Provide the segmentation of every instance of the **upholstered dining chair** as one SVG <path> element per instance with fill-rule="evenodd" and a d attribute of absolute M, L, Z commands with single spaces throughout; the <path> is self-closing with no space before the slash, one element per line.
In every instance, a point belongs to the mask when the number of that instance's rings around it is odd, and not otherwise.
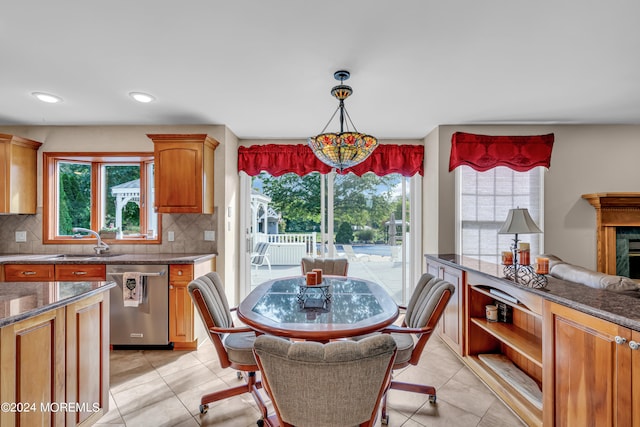
<path fill-rule="evenodd" d="M 230 367 L 238 371 L 238 380 L 246 376 L 244 384 L 203 395 L 199 409 L 201 414 L 207 413 L 209 403 L 245 393 L 251 393 L 262 414 L 263 418 L 267 416 L 267 409 L 258 389 L 262 387 L 261 382 L 256 380 L 256 373 L 258 369 L 253 353 L 253 346 L 256 336 L 254 331 L 247 327 L 235 327 L 231 313 L 236 308 L 229 308 L 223 284 L 217 272 L 211 272 L 194 280 L 188 284 L 188 291 L 206 328 L 217 353 L 222 368 Z"/>
<path fill-rule="evenodd" d="M 304 275 L 308 272 L 310 272 L 314 269 L 322 269 L 325 275 L 347 276 L 349 264 L 348 259 L 344 258 L 322 258 L 302 257 L 301 264 L 302 275 Z"/>
<path fill-rule="evenodd" d="M 401 326 L 391 326 L 381 332 L 390 333 L 397 345 L 397 355 L 393 367 L 393 371 L 411 365 L 417 365 L 426 344 L 432 334 L 450 299 L 455 290 L 454 286 L 448 282 L 426 273 L 421 276 L 411 297 L 406 307 L 400 307 L 404 312 L 404 317 Z M 408 383 L 391 380 L 389 388 L 394 389 L 425 394 L 429 396 L 430 403 L 436 403 L 436 391 L 434 386 Z M 385 393 L 382 402 L 381 420 L 383 424 L 388 424 L 389 419 L 386 408 L 387 393 Z"/>
<path fill-rule="evenodd" d="M 264 420 L 269 426 L 321 426 L 325 427 L 374 426 L 380 402 L 389 382 L 393 362 L 396 352 L 396 341 L 387 334 L 381 334 L 358 341 L 337 341 L 324 344 L 316 342 L 291 342 L 278 337 L 262 335 L 255 340 L 254 352 L 261 374 L 264 387 L 270 395 L 276 414 Z"/>

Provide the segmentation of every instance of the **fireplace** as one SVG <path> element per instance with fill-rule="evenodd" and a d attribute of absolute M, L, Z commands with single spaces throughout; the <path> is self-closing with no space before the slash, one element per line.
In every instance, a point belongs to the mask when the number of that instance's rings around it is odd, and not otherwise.
<path fill-rule="evenodd" d="M 633 278 L 640 279 L 640 193 L 596 193 L 581 195 L 596 209 L 597 249 L 597 266 L 598 270 L 607 274 L 621 275 Z"/>

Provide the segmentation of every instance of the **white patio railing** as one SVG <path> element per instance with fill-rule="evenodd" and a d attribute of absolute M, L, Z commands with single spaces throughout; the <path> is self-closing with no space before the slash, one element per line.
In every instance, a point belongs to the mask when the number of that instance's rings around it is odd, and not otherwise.
<path fill-rule="evenodd" d="M 314 256 L 316 245 L 316 233 L 278 234 L 270 234 L 258 233 L 256 237 L 257 242 L 268 242 L 271 244 L 267 252 L 272 265 L 294 265 L 299 264 L 302 257 L 307 256 Z"/>

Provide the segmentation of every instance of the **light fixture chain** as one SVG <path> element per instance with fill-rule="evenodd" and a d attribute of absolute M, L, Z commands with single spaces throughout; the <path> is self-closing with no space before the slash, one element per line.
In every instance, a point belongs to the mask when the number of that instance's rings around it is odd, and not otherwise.
<path fill-rule="evenodd" d="M 358 132 L 357 129 L 351 119 L 345 107 L 344 112 L 347 118 L 349 123 L 350 123 L 352 128 L 353 128 L 353 132 Z M 347 127 L 347 132 L 349 128 L 348 129 L 348 124 Z"/>
<path fill-rule="evenodd" d="M 321 134 L 323 134 L 328 127 L 330 123 L 331 123 L 335 116 L 338 111 L 339 109 L 340 111 L 340 106 L 338 106 L 332 115 L 329 120 L 320 133 Z"/>

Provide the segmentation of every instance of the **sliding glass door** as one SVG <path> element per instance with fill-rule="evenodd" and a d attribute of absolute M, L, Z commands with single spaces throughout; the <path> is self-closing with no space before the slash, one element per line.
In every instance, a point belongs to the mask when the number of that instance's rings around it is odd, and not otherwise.
<path fill-rule="evenodd" d="M 325 175 L 315 172 L 301 177 L 291 173 L 276 177 L 263 173 L 252 178 L 241 172 L 243 228 L 245 232 L 241 264 L 241 297 L 245 296 L 252 288 L 269 279 L 300 274 L 300 260 L 303 256 L 320 257 L 340 257 L 349 259 L 349 275 L 373 281 L 383 286 L 399 304 L 405 303 L 421 270 L 421 252 L 419 242 L 420 228 L 419 199 L 421 192 L 421 176 L 406 178 L 399 174 L 390 174 L 379 177 L 369 172 L 360 177 L 353 174 L 339 175 L 334 172 Z M 267 261 L 254 251 L 260 242 L 268 242 Z"/>

